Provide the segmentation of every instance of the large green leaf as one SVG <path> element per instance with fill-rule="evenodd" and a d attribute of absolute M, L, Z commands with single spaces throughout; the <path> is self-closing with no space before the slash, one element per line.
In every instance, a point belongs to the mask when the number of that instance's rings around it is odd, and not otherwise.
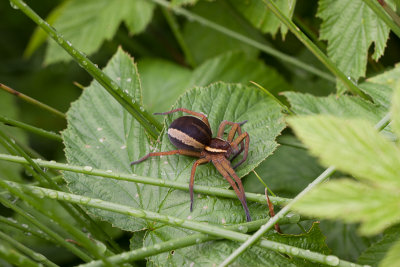
<path fill-rule="evenodd" d="M 234 5 L 238 12 L 242 13 L 244 17 L 250 21 L 253 26 L 260 30 L 264 33 L 271 33 L 274 37 L 280 28 L 283 39 L 284 38 L 288 30 L 286 26 L 282 24 L 278 18 L 268 9 L 263 1 L 253 0 L 248 1 L 236 0 L 229 1 Z M 287 17 L 291 18 L 296 4 L 296 0 L 273 0 L 278 7 Z"/>
<path fill-rule="evenodd" d="M 398 239 L 389 250 L 385 257 L 382 261 L 379 266 L 383 267 L 390 266 L 399 266 L 400 264 L 400 239 Z"/>
<path fill-rule="evenodd" d="M 68 113 L 68 127 L 63 133 L 66 155 L 69 163 L 129 173 L 133 173 L 165 179 L 188 182 L 193 159 L 183 156 L 155 157 L 132 167 L 128 164 L 153 150 L 167 151 L 175 149 L 165 134 L 161 136 L 159 144 L 150 144 L 142 127 L 102 89 L 97 82 L 93 82 L 83 93 L 79 100 L 73 103 Z M 249 120 L 242 128 L 250 134 L 251 140 L 248 160 L 237 169 L 238 176 L 243 176 L 248 173 L 269 155 L 277 145 L 274 139 L 284 127 L 283 119 L 277 104 L 257 90 L 237 84 L 217 83 L 205 88 L 194 88 L 182 96 L 175 105 L 202 112 L 208 115 L 213 132 L 217 129 L 219 123 L 223 120 L 240 121 Z M 190 214 L 189 207 L 190 202 L 188 193 L 177 190 L 71 173 L 64 173 L 72 192 L 144 209 L 184 218 L 189 218 L 212 223 L 232 223 L 244 221 L 245 217 L 240 202 L 212 197 L 195 196 L 194 211 Z M 132 96 L 135 101 L 141 102 L 141 90 L 137 70 L 130 57 L 119 49 L 104 71 Z M 185 234 L 183 230 L 171 230 L 167 227 L 142 220 L 95 209 L 89 209 L 92 213 L 122 229 L 134 231 L 145 228 L 158 229 L 151 232 L 146 236 L 167 239 L 171 236 L 176 237 L 175 231 Z M 209 163 L 199 167 L 196 173 L 196 184 L 225 187 L 230 186 Z M 254 219 L 265 217 L 266 209 L 263 205 L 249 203 L 250 211 Z M 166 118 L 166 125 L 182 114 L 174 114 Z"/>
<path fill-rule="evenodd" d="M 323 164 L 334 166 L 338 169 L 348 173 L 354 177 L 361 180 L 361 183 L 349 180 L 333 181 L 318 187 L 304 197 L 300 202 L 296 204 L 295 209 L 309 215 L 318 216 L 325 218 L 340 218 L 347 222 L 362 222 L 360 230 L 363 234 L 376 234 L 389 226 L 399 222 L 400 214 L 398 209 L 400 182 L 398 178 L 400 174 L 400 150 L 381 135 L 368 121 L 357 119 L 342 119 L 329 116 L 318 115 L 316 116 L 306 116 L 290 119 L 289 123 L 299 137 L 310 149 L 313 154 L 319 157 Z"/>
<path fill-rule="evenodd" d="M 357 80 L 359 77 L 363 77 L 366 71 L 367 57 L 369 48 L 373 42 L 375 50 L 373 55 L 373 59 L 378 60 L 383 54 L 389 34 L 389 28 L 368 6 L 363 0 L 355 0 L 351 1 L 343 0 L 321 0 L 319 3 L 318 15 L 323 21 L 320 32 L 320 38 L 328 41 L 328 55 L 345 74 Z"/>
<path fill-rule="evenodd" d="M 362 253 L 358 260 L 359 264 L 367 264 L 371 266 L 378 266 L 378 264 L 385 256 L 389 250 L 396 242 L 399 238 L 400 228 L 399 226 L 395 226 L 386 230 L 383 236 L 380 240 L 373 244 L 367 249 Z M 397 265 L 392 265 L 395 266 Z"/>
<path fill-rule="evenodd" d="M 400 186 L 400 181 L 398 178 L 400 174 L 400 150 L 387 140 L 375 129 L 372 124 L 364 120 L 358 119 L 344 119 L 323 115 L 318 115 L 314 116 L 304 116 L 296 118 L 291 118 L 289 121 L 299 138 L 309 147 L 312 154 L 318 156 L 322 163 L 327 166 L 333 165 L 338 169 L 348 173 L 359 179 L 370 181 L 389 188 L 393 186 Z"/>
<path fill-rule="evenodd" d="M 103 0 L 72 0 L 67 2 L 61 11 L 53 26 L 62 34 L 65 39 L 73 44 L 79 50 L 87 54 L 91 54 L 99 48 L 104 40 L 111 40 L 121 22 L 125 22 L 131 34 L 139 33 L 145 29 L 152 16 L 154 5 L 152 2 L 143 0 L 132 1 L 128 0 L 117 0 L 113 1 Z M 64 61 L 72 59 L 55 41 L 50 40 L 49 46 L 46 53 L 45 62 L 48 64 L 64 60 Z"/>
<path fill-rule="evenodd" d="M 398 206 L 400 199 L 397 187 L 392 190 L 354 181 L 347 179 L 340 180 L 335 180 L 317 187 L 310 192 L 294 205 L 294 209 L 304 214 L 312 216 L 317 216 L 330 219 L 341 219 L 346 222 L 350 223 L 361 222 L 360 233 L 367 235 L 372 235 L 377 234 L 382 231 L 387 227 L 400 222 L 400 213 Z"/>

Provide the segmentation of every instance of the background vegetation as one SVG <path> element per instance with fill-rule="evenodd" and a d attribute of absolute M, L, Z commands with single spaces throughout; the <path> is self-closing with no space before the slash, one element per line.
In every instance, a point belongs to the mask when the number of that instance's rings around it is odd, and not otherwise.
<path fill-rule="evenodd" d="M 320 265 L 343 266 L 400 266 L 399 214 L 400 170 L 400 66 L 400 20 L 397 13 L 399 1 L 352 0 L 198 1 L 194 0 L 112 1 L 101 0 L 29 1 L 0 1 L 0 32 L 0 150 L 0 264 L 7 266 L 103 265 L 210 266 L 233 264 L 239 266 L 303 266 Z M 150 114 L 169 110 L 173 105 L 207 113 L 214 133 L 222 120 L 248 121 L 243 127 L 251 136 L 249 159 L 236 170 L 244 182 L 253 223 L 246 223 L 243 210 L 235 195 L 212 165 L 200 166 L 196 174 L 194 212 L 189 212 L 188 180 L 193 159 L 180 156 L 154 158 L 131 168 L 128 163 L 152 151 L 173 150 L 163 129 L 181 114 L 162 117 Z M 264 194 L 267 185 L 278 215 L 271 219 Z M 272 228 L 278 220 L 284 234 L 276 233 Z"/>

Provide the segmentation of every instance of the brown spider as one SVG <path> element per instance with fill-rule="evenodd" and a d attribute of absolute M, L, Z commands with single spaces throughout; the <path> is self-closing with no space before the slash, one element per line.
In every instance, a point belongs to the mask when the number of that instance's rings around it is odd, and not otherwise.
<path fill-rule="evenodd" d="M 150 153 L 138 160 L 130 163 L 131 165 L 139 163 L 152 156 L 174 155 L 175 154 L 197 157 L 200 158 L 195 161 L 192 167 L 189 187 L 191 200 L 190 211 L 193 209 L 193 191 L 195 171 L 198 165 L 210 162 L 212 162 L 221 175 L 229 182 L 241 202 L 246 214 L 247 221 L 251 221 L 251 219 L 247 205 L 244 189 L 240 179 L 234 170 L 247 159 L 250 139 L 247 132 L 242 133 L 241 127 L 246 121 L 239 123 L 223 120 L 219 126 L 217 137 L 213 138 L 210 126 L 207 118 L 204 114 L 196 112 L 183 108 L 179 108 L 163 113 L 154 113 L 157 115 L 165 115 L 180 111 L 196 116 L 186 116 L 180 117 L 173 121 L 168 129 L 168 136 L 172 144 L 176 146 L 178 150 Z M 229 158 L 232 157 L 231 161 L 243 151 L 244 150 L 243 158 L 232 168 Z M 232 126 L 226 141 L 222 139 L 226 125 Z M 234 139 L 235 133 L 238 133 L 238 137 Z"/>

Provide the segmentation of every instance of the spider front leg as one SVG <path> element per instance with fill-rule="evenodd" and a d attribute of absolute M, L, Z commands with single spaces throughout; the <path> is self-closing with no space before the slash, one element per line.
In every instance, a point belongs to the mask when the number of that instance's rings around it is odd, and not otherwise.
<path fill-rule="evenodd" d="M 195 157 L 200 157 L 201 155 L 201 153 L 200 152 L 183 149 L 177 149 L 179 150 L 175 150 L 163 152 L 153 152 L 148 154 L 140 159 L 136 161 L 131 162 L 130 165 L 134 165 L 135 164 L 140 163 L 150 157 L 155 156 L 173 155 L 177 154 L 179 155 L 183 155 Z"/>
<path fill-rule="evenodd" d="M 224 120 L 225 121 L 222 121 L 219 127 L 217 137 L 222 139 L 226 125 L 231 125 L 232 127 L 228 134 L 227 140 L 228 142 L 232 142 L 236 133 L 237 133 L 239 137 L 242 133 L 241 126 L 247 122 L 247 120 L 242 122 L 237 123 Z M 241 142 L 240 145 L 240 149 L 234 152 L 233 157 L 232 155 L 231 161 L 233 161 L 244 149 L 244 142 Z M 235 165 L 234 169 L 235 168 L 240 165 Z"/>
<path fill-rule="evenodd" d="M 237 164 L 233 167 L 234 169 L 240 165 L 247 159 L 249 147 L 250 138 L 247 132 L 246 132 L 242 134 L 233 141 L 232 144 L 237 146 L 245 140 L 245 145 L 243 157 Z"/>

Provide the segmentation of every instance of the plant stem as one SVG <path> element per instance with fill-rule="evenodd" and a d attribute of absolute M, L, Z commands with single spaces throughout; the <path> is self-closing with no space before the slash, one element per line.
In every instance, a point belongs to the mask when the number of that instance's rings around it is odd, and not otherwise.
<path fill-rule="evenodd" d="M 47 185 L 54 189 L 61 190 L 61 187 L 55 183 L 55 181 L 30 158 L 28 154 L 24 151 L 16 144 L 6 135 L 0 130 L 0 142 L 3 143 L 10 152 L 22 155 L 30 166 L 26 166 L 28 171 L 34 176 L 41 185 Z M 99 239 L 103 239 L 108 241 L 114 248 L 118 250 L 118 245 L 112 240 L 108 236 L 97 224 L 90 216 L 77 205 L 67 205 L 61 201 L 60 205 L 74 218 L 77 223 L 83 227 L 87 228 L 91 233 Z M 85 219 L 81 218 L 81 214 Z"/>
<path fill-rule="evenodd" d="M 366 99 L 370 98 L 362 91 L 341 71 L 339 69 L 311 40 L 291 21 L 288 17 L 283 14 L 273 1 L 269 0 L 263 0 L 267 7 L 279 18 L 281 22 L 285 24 L 294 35 L 315 55 L 340 81 L 346 86 L 349 91 Z"/>
<path fill-rule="evenodd" d="M 34 267 L 41 267 L 42 265 L 33 261 L 13 248 L 8 247 L 1 243 L 0 246 L 0 259 L 3 259 L 12 264 L 15 266 Z"/>
<path fill-rule="evenodd" d="M 135 101 L 131 97 L 131 96 L 124 92 L 118 84 L 111 79 L 108 75 L 103 72 L 81 52 L 74 47 L 70 42 L 65 40 L 62 35 L 58 33 L 55 29 L 33 11 L 26 3 L 21 0 L 9 0 L 30 18 L 50 36 L 54 40 L 68 53 L 70 54 L 72 58 L 98 82 L 106 89 L 108 93 L 112 96 L 144 127 L 151 137 L 155 138 L 156 140 L 163 126 L 150 114 L 142 109 L 144 108 Z"/>
<path fill-rule="evenodd" d="M 28 124 L 23 123 L 0 115 L 0 122 L 2 122 L 7 125 L 14 126 L 18 127 L 25 130 L 36 134 L 47 138 L 61 142 L 62 142 L 62 139 L 60 135 L 53 132 L 47 131 L 40 128 L 35 127 Z"/>
<path fill-rule="evenodd" d="M 34 251 L 22 244 L 18 241 L 16 239 L 12 238 L 1 231 L 0 232 L 0 238 L 9 243 L 16 248 L 25 254 L 29 256 L 29 257 L 37 262 L 41 263 L 46 266 L 54 267 L 58 266 L 49 260 L 44 256 L 41 254 Z"/>
<path fill-rule="evenodd" d="M 43 240 L 51 241 L 50 238 L 41 231 L 39 231 L 33 228 L 26 224 L 21 224 L 11 217 L 5 218 L 7 217 L 0 216 L 0 225 L 1 229 L 5 230 L 4 225 L 9 225 L 7 226 L 12 227 L 21 231 L 24 233 L 29 233 L 33 235 L 38 238 L 45 239 Z"/>
<path fill-rule="evenodd" d="M 142 219 L 164 223 L 176 227 L 181 227 L 206 234 L 209 234 L 219 238 L 223 238 L 239 242 L 243 242 L 249 239 L 249 235 L 224 228 L 212 225 L 191 220 L 186 220 L 145 210 L 132 208 L 131 206 L 128 206 L 92 198 L 40 187 L 24 185 L 9 181 L 6 181 L 10 187 L 17 188 L 27 193 L 40 198 L 44 197 L 54 199 L 56 199 L 100 209 L 114 212 Z M 357 266 L 352 263 L 339 259 L 335 256 L 328 256 L 318 253 L 273 241 L 265 240 L 261 240 L 258 245 L 264 248 L 270 249 L 277 252 L 286 254 L 295 257 L 299 257 L 311 261 L 327 264 L 332 260 L 339 263 L 335 266 Z"/>
<path fill-rule="evenodd" d="M 0 195 L 0 203 L 5 206 L 13 210 L 29 222 L 36 226 L 40 230 L 46 234 L 58 245 L 64 246 L 67 249 L 78 257 L 84 261 L 88 262 L 92 260 L 89 255 L 79 249 L 67 241 L 57 233 L 52 230 L 25 211 L 15 205 Z"/>
<path fill-rule="evenodd" d="M 214 240 L 218 240 L 219 238 L 204 234 L 194 234 L 179 238 L 173 239 L 153 245 L 115 255 L 108 258 L 110 262 L 116 265 L 122 264 L 128 262 L 140 260 L 154 255 L 186 247 L 200 244 L 205 242 Z M 225 228 L 230 230 L 242 232 L 247 229 L 249 233 L 259 228 L 262 224 L 269 219 L 262 219 L 251 222 L 233 225 L 232 225 Z M 102 261 L 93 261 L 88 263 L 80 265 L 79 267 L 97 267 L 102 266 Z"/>
<path fill-rule="evenodd" d="M 289 212 L 290 208 L 312 189 L 324 181 L 333 174 L 336 170 L 334 166 L 330 166 L 322 173 L 310 184 L 282 209 L 264 225 L 254 234 L 248 239 L 237 249 L 227 258 L 219 265 L 220 267 L 229 265 L 236 258 L 252 245 L 259 239 L 270 229 L 277 223 L 278 223 L 281 217 L 286 215 Z M 375 128 L 380 131 L 384 129 L 388 124 L 390 120 L 390 115 L 388 112 L 375 126 Z"/>
<path fill-rule="evenodd" d="M 66 118 L 66 115 L 60 111 L 45 104 L 35 99 L 28 96 L 13 89 L 8 86 L 4 85 L 5 84 L 0 83 L 0 89 L 2 89 L 7 92 L 14 95 L 23 100 L 36 106 L 52 113 L 64 119 Z"/>
<path fill-rule="evenodd" d="M 379 4 L 380 1 L 374 0 L 363 0 L 375 13 L 382 21 L 384 21 L 387 26 L 400 38 L 400 20 L 397 14 L 383 1 L 382 0 L 383 4 Z"/>
<path fill-rule="evenodd" d="M 196 63 L 191 52 L 184 39 L 180 31 L 179 26 L 175 18 L 167 8 L 164 7 L 161 9 L 167 22 L 171 29 L 175 37 L 185 56 L 185 58 L 187 62 L 192 68 L 196 67 Z"/>
<path fill-rule="evenodd" d="M 42 167 L 86 174 L 96 176 L 139 183 L 171 188 L 187 191 L 189 191 L 189 183 L 182 183 L 173 181 L 137 175 L 136 174 L 116 173 L 105 170 L 95 169 L 90 166 L 84 166 L 84 167 L 55 162 L 53 161 L 48 161 L 37 159 L 38 160 L 33 160 L 36 164 Z M 234 191 L 225 189 L 206 186 L 196 185 L 194 188 L 194 192 L 204 194 L 237 199 L 237 197 Z M 17 163 L 26 164 L 27 162 L 24 158 L 5 154 L 0 154 L 0 160 L 4 160 Z M 267 204 L 267 202 L 263 194 L 246 193 L 246 197 L 248 201 L 252 201 Z M 288 203 L 290 199 L 278 197 L 271 197 L 271 202 L 275 205 L 284 205 Z"/>
<path fill-rule="evenodd" d="M 154 2 L 170 10 L 179 15 L 185 16 L 187 18 L 192 21 L 195 21 L 203 25 L 211 28 L 215 30 L 240 41 L 256 48 L 283 61 L 298 67 L 304 70 L 314 74 L 320 77 L 332 82 L 336 82 L 335 78 L 328 73 L 324 72 L 293 57 L 287 55 L 258 41 L 252 39 L 242 34 L 236 32 L 213 22 L 177 6 L 172 5 L 168 2 L 164 0 L 151 0 Z"/>
<path fill-rule="evenodd" d="M 251 83 L 257 87 L 266 94 L 270 97 L 282 107 L 282 109 L 286 111 L 286 113 L 291 114 L 289 115 L 294 115 L 294 114 L 290 109 L 289 107 L 284 104 L 277 98 L 271 93 L 269 91 L 259 84 L 253 81 L 250 81 L 250 83 Z"/>

